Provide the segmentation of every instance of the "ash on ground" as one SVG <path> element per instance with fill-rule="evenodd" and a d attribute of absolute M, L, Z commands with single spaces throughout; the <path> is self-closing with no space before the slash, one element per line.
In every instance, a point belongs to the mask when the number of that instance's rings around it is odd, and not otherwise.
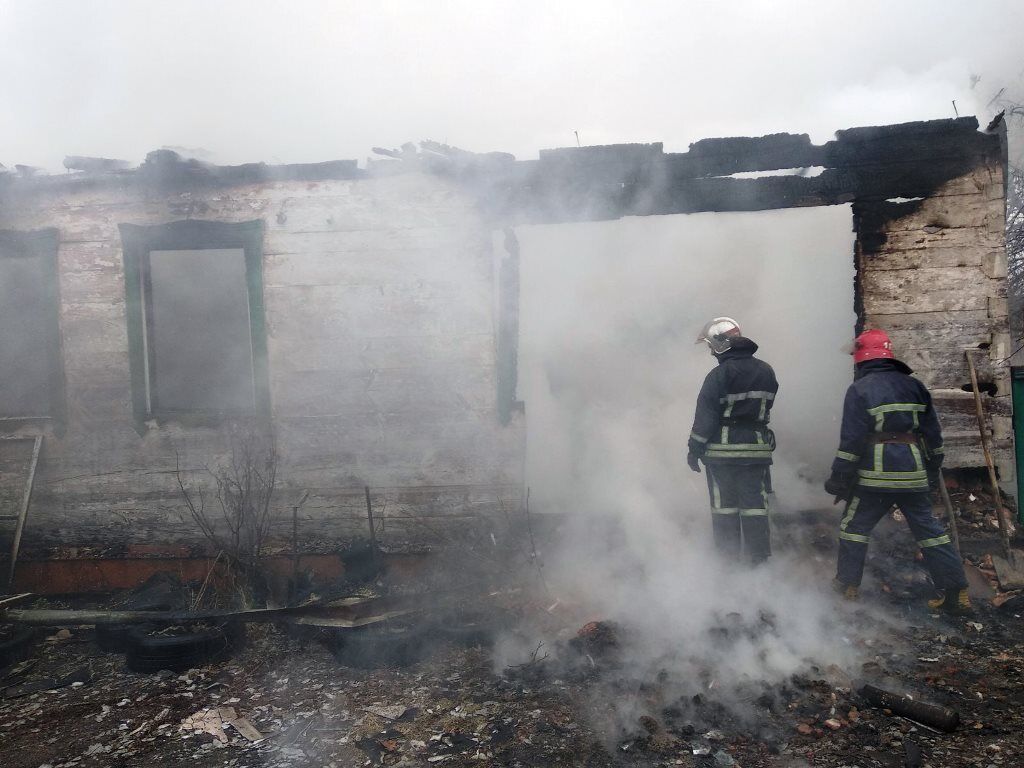
<path fill-rule="evenodd" d="M 483 592 L 459 605 L 465 632 L 444 631 L 436 625 L 400 655 L 353 659 L 315 632 L 300 636 L 291 628 L 251 624 L 246 645 L 229 660 L 181 673 L 138 674 L 126 670 L 123 656 L 100 651 L 90 627 L 45 631 L 27 658 L 5 671 L 0 709 L 0 753 L 7 768 L 91 766 L 424 766 L 827 766 L 1009 767 L 1024 764 L 1024 687 L 1024 596 L 996 591 L 984 552 L 994 551 L 983 513 L 964 541 L 978 611 L 969 618 L 931 616 L 920 599 L 925 588 L 912 546 L 896 535 L 873 555 L 862 606 L 849 612 L 858 624 L 859 668 L 813 667 L 771 685 L 752 679 L 722 691 L 712 671 L 684 682 L 657 668 L 640 677 L 630 663 L 631 630 L 606 616 L 578 623 L 570 610 L 537 601 L 524 591 Z M 961 725 L 951 733 L 942 733 L 868 704 L 857 691 L 866 682 L 958 711 Z M 517 665 L 496 665 L 493 638 L 503 636 L 511 622 L 520 627 L 564 623 L 555 641 L 537 642 Z M 825 572 L 829 571 L 835 515 L 797 520 Z M 739 636 L 773 631 L 780 617 L 762 616 L 755 623 L 725 614 L 715 631 L 723 648 Z"/>

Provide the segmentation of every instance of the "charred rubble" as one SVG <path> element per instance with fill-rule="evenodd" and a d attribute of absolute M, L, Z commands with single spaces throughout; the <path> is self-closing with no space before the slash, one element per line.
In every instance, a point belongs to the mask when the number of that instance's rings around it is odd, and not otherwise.
<path fill-rule="evenodd" d="M 46 417 L 16 419 L 15 433 L 43 454 L 32 517 L 18 589 L 0 600 L 0 748 L 10 768 L 123 765 L 260 766 L 578 765 L 595 766 L 1014 766 L 1024 761 L 1020 717 L 1024 594 L 1001 590 L 991 556 L 999 545 L 993 508 L 1013 507 L 968 470 L 982 464 L 962 348 L 978 349 L 988 428 L 1001 469 L 1012 465 L 1008 326 L 1002 222 L 1005 136 L 968 118 L 843 131 L 821 146 L 800 135 L 700 140 L 684 153 L 665 153 L 661 144 L 559 149 L 524 162 L 503 153 L 470 153 L 432 142 L 378 150 L 374 163 L 215 166 L 158 149 L 136 170 L 114 159 L 68 157 L 66 176 L 48 177 L 26 167 L 0 175 L 0 246 L 45 261 L 64 292 L 40 327 L 52 387 L 32 393 Z M 809 661 L 785 679 L 721 678 L 721 659 L 779 634 L 784 615 L 717 612 L 701 639 L 720 652 L 715 662 L 683 645 L 636 664 L 641 635 L 629 623 L 551 594 L 543 570 L 547 532 L 522 511 L 524 432 L 522 403 L 516 400 L 519 287 L 517 225 L 707 211 L 748 211 L 852 203 L 854 209 L 857 325 L 884 323 L 918 357 L 910 362 L 933 389 L 949 433 L 950 486 L 978 612 L 965 620 L 928 615 L 920 599 L 930 590 L 913 544 L 891 520 L 880 525 L 863 606 L 839 608 L 858 664 L 846 668 Z M 167 509 L 181 507 L 179 444 L 196 466 L 223 447 L 223 429 L 151 407 L 141 289 L 149 250 L 219 246 L 239 250 L 244 269 L 261 264 L 265 239 L 276 262 L 279 303 L 264 315 L 261 271 L 252 269 L 244 293 L 253 306 L 255 422 L 304 425 L 280 436 L 294 476 L 281 487 L 282 515 L 265 555 L 266 589 L 244 591 L 218 549 L 183 540 Z M 475 275 L 476 283 L 449 281 L 425 299 L 416 280 L 365 292 L 365 310 L 395 334 L 379 344 L 371 327 L 345 351 L 363 368 L 309 371 L 302 362 L 332 354 L 347 315 L 306 300 L 310 285 L 290 281 L 288 258 L 315 240 L 329 251 L 352 231 L 367 233 L 363 253 L 400 259 L 385 268 L 407 276 L 405 257 L 448 258 L 454 273 Z M 834 558 L 835 511 L 812 510 L 778 520 L 791 547 L 823 574 Z M 423 309 L 439 328 L 467 323 L 470 340 L 455 395 L 449 381 L 431 378 L 449 349 L 443 333 L 424 342 L 401 312 Z M 397 441 L 410 450 L 394 485 L 371 489 L 363 476 L 367 462 L 392 460 L 378 441 L 384 413 L 397 418 Z M 32 595 L 55 582 L 78 587 L 150 571 L 167 559 L 180 570 L 135 588 Z M 292 371 L 267 365 L 267 318 L 284 351 L 298 356 Z M 391 218 L 407 215 L 436 241 L 408 243 Z M 479 328 L 455 308 L 497 304 Z M 60 331 L 82 345 L 63 360 Z M 407 188 L 425 205 L 409 213 Z M 395 375 L 395 357 L 418 361 Z M 482 246 L 499 232 L 503 251 Z M 114 343 L 94 329 L 118 329 Z M 407 409 L 410 390 L 423 398 Z"/>
<path fill-rule="evenodd" d="M 759 766 L 1012 766 L 1023 758 L 1018 694 L 1024 673 L 1022 594 L 1001 592 L 980 551 L 991 548 L 994 521 L 983 483 L 967 479 L 952 492 L 965 505 L 963 543 L 980 577 L 972 582 L 979 611 L 964 620 L 929 615 L 918 598 L 923 587 L 912 544 L 890 520 L 892 547 L 879 549 L 870 562 L 877 589 L 850 615 L 850 637 L 862 660 L 857 668 L 809 667 L 781 682 L 748 681 L 728 689 L 717 685 L 713 667 L 691 680 L 672 679 L 673 664 L 639 671 L 630 661 L 638 640 L 629 627 L 609 618 L 580 622 L 573 607 L 549 603 L 532 567 L 519 570 L 519 580 L 444 595 L 384 573 L 353 593 L 310 595 L 303 605 L 257 622 L 238 610 L 230 619 L 138 624 L 150 644 L 139 666 L 138 631 L 107 624 L 42 628 L 21 624 L 0 643 L 5 669 L 0 688 L 6 766 L 126 765 L 269 766 L 420 765 Z M 25 614 L 65 610 L 146 612 L 195 611 L 196 586 L 165 575 L 129 593 L 94 602 L 27 599 L 16 604 Z M 707 630 L 720 648 L 777 631 L 778 616 L 762 615 L 753 622 L 728 613 Z M 790 521 L 827 560 L 835 521 L 830 513 Z M 532 649 L 518 662 L 496 666 L 495 641 L 518 632 Z M 184 635 L 227 640 L 158 661 L 152 648 L 166 649 Z"/>

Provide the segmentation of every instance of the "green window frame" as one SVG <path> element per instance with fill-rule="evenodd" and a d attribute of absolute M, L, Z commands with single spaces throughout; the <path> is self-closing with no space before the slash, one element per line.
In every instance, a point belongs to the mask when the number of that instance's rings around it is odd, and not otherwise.
<path fill-rule="evenodd" d="M 270 399 L 263 278 L 263 222 L 258 220 L 239 223 L 187 220 L 151 226 L 127 224 L 119 225 L 123 250 L 126 308 L 133 414 L 140 432 L 147 420 L 170 421 L 193 425 L 215 425 L 232 419 L 253 418 L 265 423 L 270 418 Z M 149 260 L 151 251 L 184 251 L 240 248 L 244 255 L 248 300 L 254 403 L 251 409 L 226 411 L 194 410 L 162 410 L 158 403 L 151 407 L 149 372 L 153 370 L 152 347 L 146 337 L 147 327 L 151 327 L 151 304 L 145 293 L 150 290 Z"/>
<path fill-rule="evenodd" d="M 46 325 L 42 334 L 45 340 L 45 348 L 40 352 L 45 356 L 49 390 L 47 413 L 12 413 L 0 415 L 0 424 L 16 428 L 27 423 L 51 424 L 57 433 L 61 433 L 65 425 L 66 413 L 65 384 L 60 327 L 60 300 L 58 262 L 59 234 L 58 230 L 51 228 L 35 231 L 0 230 L 0 259 L 40 259 L 45 279 L 40 286 L 39 300 L 43 302 Z M 12 365 L 11 361 L 3 361 L 3 365 Z"/>

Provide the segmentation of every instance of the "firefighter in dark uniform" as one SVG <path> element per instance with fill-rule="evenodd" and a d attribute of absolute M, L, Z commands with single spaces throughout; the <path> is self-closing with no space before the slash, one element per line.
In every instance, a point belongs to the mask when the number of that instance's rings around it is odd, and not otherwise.
<path fill-rule="evenodd" d="M 963 565 L 952 545 L 949 535 L 932 511 L 930 487 L 936 487 L 943 456 L 942 430 L 926 386 L 910 375 L 912 369 L 894 357 L 891 341 L 883 330 L 867 330 L 856 338 L 854 345 L 855 378 L 845 396 L 840 442 L 829 480 L 825 484 L 826 491 L 847 502 L 840 525 L 838 563 L 835 587 L 849 599 L 857 599 L 872 529 L 894 505 L 900 509 L 916 541 L 933 582 L 943 596 L 928 603 L 930 608 L 957 614 L 971 611 Z"/>
<path fill-rule="evenodd" d="M 771 555 L 767 494 L 771 492 L 769 470 L 775 438 L 768 428 L 770 413 L 779 386 L 770 365 L 754 357 L 758 345 L 742 335 L 738 322 L 722 316 L 705 325 L 697 341 L 707 343 L 719 365 L 707 375 L 698 396 L 694 423 L 688 442 L 687 463 L 693 471 L 700 472 L 700 460 L 706 465 L 711 506 L 714 540 L 719 553 L 738 559 L 744 546 L 752 563 L 762 562 Z"/>

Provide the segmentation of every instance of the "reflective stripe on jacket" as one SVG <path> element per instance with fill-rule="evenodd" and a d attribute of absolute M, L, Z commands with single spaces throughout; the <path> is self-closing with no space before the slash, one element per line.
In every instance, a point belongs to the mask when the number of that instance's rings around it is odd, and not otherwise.
<path fill-rule="evenodd" d="M 773 445 L 767 427 L 772 406 L 778 390 L 778 383 L 770 365 L 753 357 L 758 347 L 752 340 L 740 337 L 733 340 L 732 348 L 718 357 L 718 366 L 707 375 L 698 396 L 694 422 L 688 443 L 689 451 L 709 463 L 771 464 Z"/>
<path fill-rule="evenodd" d="M 910 376 L 911 370 L 899 360 L 875 359 L 858 364 L 855 380 L 848 389 L 845 398 L 840 443 L 832 468 L 833 476 L 852 478 L 855 473 L 857 485 L 866 489 L 890 492 L 928 490 L 928 469 L 937 469 L 941 464 L 943 444 L 940 425 L 928 391 L 922 382 Z M 886 433 L 909 433 L 919 436 L 918 444 L 903 442 L 876 442 L 871 436 Z"/>

